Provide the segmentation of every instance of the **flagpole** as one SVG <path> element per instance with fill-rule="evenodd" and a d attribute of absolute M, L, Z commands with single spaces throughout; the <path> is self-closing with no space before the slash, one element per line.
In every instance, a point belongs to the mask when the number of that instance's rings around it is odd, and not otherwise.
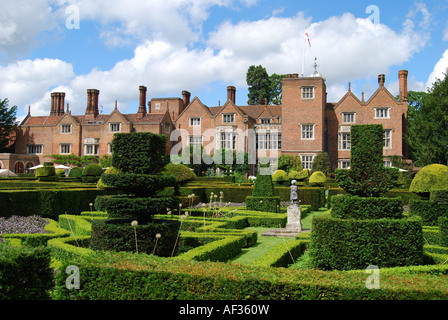
<path fill-rule="evenodd" d="M 305 60 L 305 56 L 306 40 L 306 36 L 305 38 L 306 33 L 306 29 L 305 27 L 304 41 L 303 50 L 302 65 L 302 74 L 301 72 L 302 77 L 304 76 L 304 72 Z"/>

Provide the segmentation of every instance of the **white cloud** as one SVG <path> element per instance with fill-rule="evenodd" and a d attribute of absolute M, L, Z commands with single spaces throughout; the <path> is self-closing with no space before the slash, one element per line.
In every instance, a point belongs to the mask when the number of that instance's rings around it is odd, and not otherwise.
<path fill-rule="evenodd" d="M 426 88 L 432 88 L 434 83 L 439 79 L 442 80 L 445 78 L 445 75 L 448 71 L 448 50 L 446 50 L 439 61 L 438 61 L 428 79 L 426 83 Z"/>
<path fill-rule="evenodd" d="M 33 115 L 46 115 L 49 111 L 50 99 L 45 103 L 40 102 L 48 95 L 49 98 L 49 91 L 54 87 L 65 83 L 75 76 L 72 65 L 63 61 L 56 59 L 37 59 L 35 60 L 22 60 L 4 67 L 0 66 L 0 92 L 3 98 L 8 98 L 11 105 L 16 105 L 26 110 L 28 105 L 32 105 Z"/>
<path fill-rule="evenodd" d="M 27 53 L 38 43 L 38 36 L 44 31 L 53 30 L 56 26 L 52 10 L 46 0 L 37 0 L 33 1 L 23 0 L 2 1 L 0 13 L 0 58 L 11 61 L 10 60 Z"/>

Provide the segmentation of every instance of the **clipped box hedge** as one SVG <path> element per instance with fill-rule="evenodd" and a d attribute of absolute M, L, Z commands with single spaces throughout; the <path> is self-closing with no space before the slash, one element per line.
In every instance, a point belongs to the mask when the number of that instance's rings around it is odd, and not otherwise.
<path fill-rule="evenodd" d="M 270 197 L 264 196 L 266 197 L 256 196 L 250 196 L 246 197 L 246 205 L 247 209 L 255 211 L 270 212 L 277 212 L 279 211 L 280 201 L 280 197 Z"/>
<path fill-rule="evenodd" d="M 56 279 L 54 298 L 58 300 L 258 300 L 315 300 L 319 299 L 336 300 L 427 300 L 446 299 L 448 292 L 448 278 L 429 274 L 424 275 L 409 273 L 381 273 L 381 287 L 378 291 L 366 289 L 366 272 L 328 272 L 316 270 L 294 270 L 282 268 L 259 267 L 217 262 L 201 262 L 189 260 L 162 258 L 144 254 L 100 252 L 86 257 L 79 257 L 72 261 L 66 261 L 61 267 Z M 65 284 L 67 275 L 62 271 L 71 264 L 76 264 L 82 271 L 79 290 L 68 290 Z"/>
<path fill-rule="evenodd" d="M 266 267 L 286 267 L 289 265 L 294 263 L 296 258 L 302 255 L 307 248 L 308 248 L 309 242 L 308 240 L 288 240 L 275 246 L 262 255 L 257 259 L 250 264 L 255 266 Z"/>
<path fill-rule="evenodd" d="M 415 265 L 421 264 L 423 257 L 423 237 L 421 219 L 417 218 L 405 219 L 376 219 L 364 220 L 352 219 L 348 220 L 336 218 L 329 216 L 318 216 L 313 218 L 310 251 L 313 265 L 322 269 L 333 270 L 365 269 L 370 265 L 375 265 L 381 268 L 385 267 Z"/>
<path fill-rule="evenodd" d="M 409 212 L 411 216 L 420 216 L 423 220 L 423 225 L 432 226 L 437 226 L 438 222 L 438 218 L 442 216 L 448 216 L 448 205 L 445 203 L 439 203 L 426 200 L 411 200 L 409 206 Z"/>
<path fill-rule="evenodd" d="M 399 197 L 394 198 L 378 197 L 379 198 L 371 197 L 362 197 L 347 195 L 340 195 L 331 197 L 332 205 L 331 215 L 335 218 L 346 219 L 380 219 L 382 218 L 399 219 L 403 218 L 403 200 Z"/>
<path fill-rule="evenodd" d="M 50 291 L 53 287 L 54 283 L 53 271 L 50 267 L 50 249 L 43 247 L 34 248 L 26 246 L 21 246 L 17 247 L 4 244 L 0 242 L 0 300 L 45 300 L 50 299 Z"/>
<path fill-rule="evenodd" d="M 439 245 L 441 246 L 448 247 L 448 217 L 439 217 L 438 221 L 439 231 Z"/>

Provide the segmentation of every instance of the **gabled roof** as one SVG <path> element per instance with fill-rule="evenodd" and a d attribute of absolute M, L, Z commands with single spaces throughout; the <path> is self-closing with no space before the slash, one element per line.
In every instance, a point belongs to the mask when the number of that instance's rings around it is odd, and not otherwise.
<path fill-rule="evenodd" d="M 176 121 L 190 108 L 192 104 L 196 102 L 207 111 L 210 115 L 210 116 L 214 116 L 214 115 L 208 107 L 202 103 L 200 99 L 196 96 L 195 96 L 188 106 L 184 108 L 184 109 L 179 115 L 176 120 Z"/>
<path fill-rule="evenodd" d="M 395 98 L 389 91 L 386 87 L 382 86 L 381 85 L 369 99 L 366 103 L 365 101 L 365 105 L 369 105 L 376 96 L 381 92 L 385 92 L 396 104 L 397 105 L 402 104 L 395 99 Z"/>
<path fill-rule="evenodd" d="M 337 103 L 333 103 L 333 108 L 336 109 L 347 99 L 350 97 L 354 99 L 360 105 L 358 106 L 362 106 L 364 103 L 358 99 L 359 98 L 355 95 L 353 93 L 350 89 Z M 328 104 L 327 105 L 328 107 Z"/>

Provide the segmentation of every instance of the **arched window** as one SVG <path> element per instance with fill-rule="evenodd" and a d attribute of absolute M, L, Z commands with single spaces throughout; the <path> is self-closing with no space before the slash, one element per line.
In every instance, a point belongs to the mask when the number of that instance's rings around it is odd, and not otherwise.
<path fill-rule="evenodd" d="M 31 173 L 30 167 L 31 168 L 35 166 L 34 165 L 32 162 L 28 162 L 26 165 L 26 173 Z"/>

